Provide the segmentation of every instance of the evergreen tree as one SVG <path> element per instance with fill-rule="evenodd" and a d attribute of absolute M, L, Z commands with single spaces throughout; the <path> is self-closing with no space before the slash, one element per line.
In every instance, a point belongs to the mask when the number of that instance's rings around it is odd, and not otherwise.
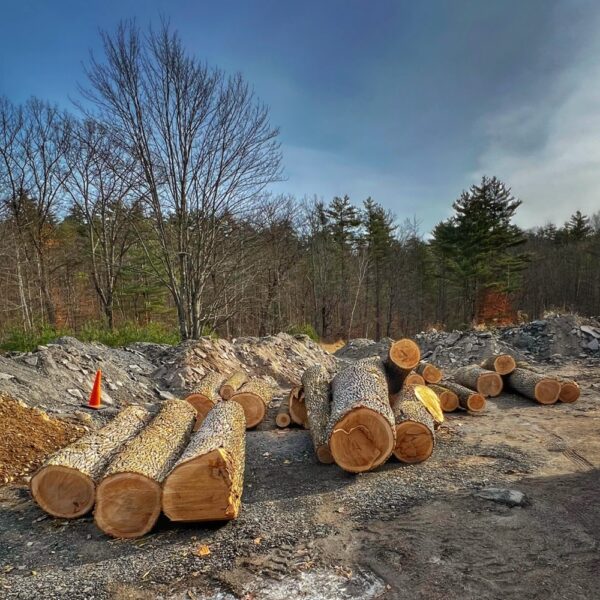
<path fill-rule="evenodd" d="M 565 223 L 565 227 L 566 237 L 568 241 L 578 242 L 584 240 L 592 234 L 592 228 L 590 225 L 590 221 L 588 216 L 582 214 L 578 209 L 571 217 L 567 223 Z"/>
<path fill-rule="evenodd" d="M 516 253 L 514 248 L 524 243 L 526 239 L 521 230 L 511 222 L 521 202 L 511 194 L 511 190 L 495 177 L 484 176 L 479 185 L 472 185 L 468 191 L 463 191 L 460 197 L 453 205 L 455 213 L 452 217 L 436 226 L 433 233 L 432 247 L 444 268 L 440 275 L 453 281 L 462 291 L 465 322 L 472 322 L 477 314 L 480 295 L 487 288 L 491 287 L 503 292 L 511 292 L 517 289 L 520 281 L 519 274 L 525 266 L 527 259 L 525 255 Z"/>

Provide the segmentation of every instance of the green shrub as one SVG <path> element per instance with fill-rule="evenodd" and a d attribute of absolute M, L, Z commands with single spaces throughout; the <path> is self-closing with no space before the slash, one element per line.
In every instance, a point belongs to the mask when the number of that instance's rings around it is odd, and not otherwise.
<path fill-rule="evenodd" d="M 319 337 L 316 331 L 312 325 L 307 323 L 299 325 L 293 325 L 288 328 L 287 332 L 291 335 L 301 334 L 306 335 L 315 342 L 319 342 Z"/>

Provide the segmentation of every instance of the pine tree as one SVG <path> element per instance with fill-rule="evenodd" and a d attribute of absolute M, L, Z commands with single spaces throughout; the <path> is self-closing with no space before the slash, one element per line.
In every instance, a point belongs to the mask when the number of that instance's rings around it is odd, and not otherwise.
<path fill-rule="evenodd" d="M 592 228 L 590 225 L 590 221 L 588 216 L 582 214 L 578 209 L 565 224 L 566 237 L 568 241 L 577 242 L 584 240 L 592 234 Z"/>
<path fill-rule="evenodd" d="M 439 275 L 449 279 L 461 289 L 464 306 L 464 320 L 471 323 L 477 315 L 479 297 L 484 290 L 491 287 L 501 292 L 512 292 L 518 288 L 520 281 L 519 275 L 525 266 L 528 257 L 514 252 L 514 248 L 524 243 L 526 239 L 521 230 L 511 222 L 521 202 L 512 195 L 511 190 L 495 177 L 491 178 L 484 176 L 479 185 L 472 185 L 468 191 L 463 191 L 460 197 L 453 205 L 455 213 L 451 218 L 438 224 L 434 230 L 432 246 L 445 268 Z"/>

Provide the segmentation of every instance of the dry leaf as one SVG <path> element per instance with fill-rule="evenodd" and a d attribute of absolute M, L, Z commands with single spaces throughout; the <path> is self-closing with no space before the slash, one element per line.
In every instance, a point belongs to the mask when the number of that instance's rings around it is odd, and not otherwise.
<path fill-rule="evenodd" d="M 206 545 L 201 545 L 196 549 L 195 554 L 198 556 L 202 557 L 207 556 L 211 554 L 210 548 Z"/>
<path fill-rule="evenodd" d="M 259 545 L 260 545 L 262 541 L 262 537 L 258 537 L 254 539 L 254 544 Z"/>

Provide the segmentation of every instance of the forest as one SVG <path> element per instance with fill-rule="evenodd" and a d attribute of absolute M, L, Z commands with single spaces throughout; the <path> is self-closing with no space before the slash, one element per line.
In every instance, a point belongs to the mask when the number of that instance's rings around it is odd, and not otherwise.
<path fill-rule="evenodd" d="M 192 57 L 168 26 L 144 33 L 133 23 L 124 23 L 112 34 L 103 33 L 103 57 L 88 60 L 75 109 L 69 112 L 36 97 L 20 105 L 0 97 L 0 343 L 12 350 L 64 333 L 121 341 L 116 332 L 128 331 L 133 338 L 173 341 L 208 335 L 234 337 L 290 331 L 325 340 L 410 335 L 427 328 L 462 328 L 479 324 L 498 325 L 539 317 L 550 310 L 600 315 L 600 212 L 587 216 L 576 209 L 576 199 L 568 199 L 574 214 L 563 224 L 542 223 L 536 228 L 524 231 L 514 224 L 521 202 L 499 178 L 486 175 L 455 199 L 447 198 L 453 214 L 428 232 L 422 230 L 418 215 L 394 215 L 375 199 L 350 198 L 343 189 L 335 198 L 281 196 L 270 193 L 270 185 L 284 177 L 278 129 L 270 123 L 269 111 L 240 74 L 231 76 Z"/>

